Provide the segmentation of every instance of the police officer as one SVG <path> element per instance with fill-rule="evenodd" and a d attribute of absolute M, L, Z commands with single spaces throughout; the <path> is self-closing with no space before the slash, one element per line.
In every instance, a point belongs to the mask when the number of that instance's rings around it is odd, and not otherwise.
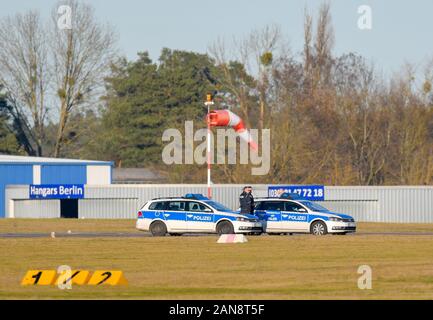
<path fill-rule="evenodd" d="M 240 204 L 241 214 L 253 214 L 254 212 L 254 198 L 251 192 L 252 192 L 252 187 L 250 186 L 244 186 L 243 191 L 240 196 L 239 201 L 240 199 Z"/>

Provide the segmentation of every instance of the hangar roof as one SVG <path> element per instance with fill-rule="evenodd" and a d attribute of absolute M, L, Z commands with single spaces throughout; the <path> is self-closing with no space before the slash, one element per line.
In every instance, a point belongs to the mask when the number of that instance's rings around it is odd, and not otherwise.
<path fill-rule="evenodd" d="M 75 159 L 54 158 L 40 157 L 23 156 L 9 155 L 4 155 L 0 154 L 0 164 L 4 163 L 11 164 L 17 163 L 24 164 L 22 163 L 31 164 L 75 164 L 104 165 L 108 165 L 112 166 L 114 162 L 106 161 L 83 160 Z"/>

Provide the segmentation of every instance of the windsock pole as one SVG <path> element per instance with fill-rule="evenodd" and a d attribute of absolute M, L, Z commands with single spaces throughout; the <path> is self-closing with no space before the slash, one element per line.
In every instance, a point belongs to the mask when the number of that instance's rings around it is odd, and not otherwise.
<path fill-rule="evenodd" d="M 207 118 L 206 116 L 207 122 L 207 195 L 210 200 L 212 196 L 211 185 L 211 135 L 210 116 L 209 118 L 210 110 L 210 106 L 214 104 L 213 99 L 211 94 L 207 94 L 205 105 L 207 106 Z"/>

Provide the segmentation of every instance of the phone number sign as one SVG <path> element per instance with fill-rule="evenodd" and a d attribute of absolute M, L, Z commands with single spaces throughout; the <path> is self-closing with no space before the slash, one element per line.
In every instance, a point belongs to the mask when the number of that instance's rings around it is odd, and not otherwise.
<path fill-rule="evenodd" d="M 280 197 L 284 193 L 292 193 L 296 194 L 300 197 L 305 200 L 318 201 L 324 201 L 324 185 L 295 185 L 291 186 L 268 186 L 268 197 Z"/>

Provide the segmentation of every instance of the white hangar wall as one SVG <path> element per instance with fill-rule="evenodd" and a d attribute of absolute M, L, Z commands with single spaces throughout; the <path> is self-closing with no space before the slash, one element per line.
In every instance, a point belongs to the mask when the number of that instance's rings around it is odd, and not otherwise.
<path fill-rule="evenodd" d="M 373 222 L 427 223 L 433 223 L 433 186 L 403 186 L 381 187 L 346 186 L 325 186 L 325 201 L 321 202 L 324 206 L 333 211 L 350 214 L 358 221 Z M 208 188 L 203 184 L 193 184 L 189 185 L 173 184 L 160 185 L 156 184 L 139 185 L 135 184 L 124 185 L 117 184 L 113 185 L 85 185 L 85 199 L 78 199 L 78 218 L 136 219 L 137 212 L 145 202 L 156 197 L 171 196 L 179 196 L 189 193 L 199 193 L 206 194 Z M 19 186 L 7 186 L 6 191 L 6 217 L 31 217 L 35 218 L 54 217 L 60 217 L 58 200 L 28 200 L 28 184 Z M 218 201 L 233 209 L 238 209 L 238 197 L 244 185 L 213 185 L 213 198 Z M 253 185 L 253 193 L 255 197 L 266 197 L 268 185 Z"/>

